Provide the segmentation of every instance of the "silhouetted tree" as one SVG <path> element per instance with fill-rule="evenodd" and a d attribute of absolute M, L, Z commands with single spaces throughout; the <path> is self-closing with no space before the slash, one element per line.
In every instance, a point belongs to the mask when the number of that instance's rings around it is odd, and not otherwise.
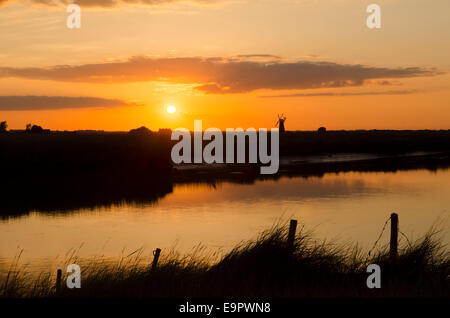
<path fill-rule="evenodd" d="M 128 132 L 131 134 L 142 135 L 146 135 L 152 133 L 152 131 L 151 130 L 144 126 L 141 127 L 136 129 L 133 129 Z"/>
<path fill-rule="evenodd" d="M 318 132 L 321 133 L 325 133 L 326 131 L 326 127 L 320 127 L 319 129 L 318 127 Z"/>
<path fill-rule="evenodd" d="M 7 123 L 8 122 L 4 121 L 0 123 L 0 132 L 6 132 L 8 127 Z"/>
<path fill-rule="evenodd" d="M 33 133 L 40 133 L 44 132 L 44 129 L 42 127 L 37 125 L 33 125 L 31 128 L 30 132 Z"/>
<path fill-rule="evenodd" d="M 47 129 L 43 129 L 41 126 L 37 125 L 27 124 L 26 127 L 26 132 L 31 133 L 39 133 L 48 132 L 51 130 Z"/>

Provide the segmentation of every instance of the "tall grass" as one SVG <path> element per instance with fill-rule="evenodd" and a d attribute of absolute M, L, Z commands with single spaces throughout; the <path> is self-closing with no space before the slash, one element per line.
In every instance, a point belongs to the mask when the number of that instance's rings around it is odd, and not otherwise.
<path fill-rule="evenodd" d="M 54 287 L 55 276 L 42 275 L 36 279 L 31 279 L 24 274 L 16 271 L 9 276 L 7 284 L 1 281 L 0 294 L 4 297 L 230 297 L 234 296 L 251 297 L 426 297 L 450 297 L 450 262 L 449 253 L 440 242 L 439 231 L 433 230 L 410 245 L 400 248 L 398 257 L 394 260 L 390 258 L 388 248 L 382 247 L 369 256 L 355 245 L 341 245 L 330 242 L 317 243 L 310 232 L 306 232 L 302 229 L 296 238 L 293 252 L 286 247 L 287 232 L 284 226 L 277 225 L 262 233 L 254 240 L 240 244 L 218 259 L 212 255 L 207 256 L 194 254 L 181 256 L 173 252 L 163 254 L 156 270 L 151 270 L 149 262 L 143 262 L 142 250 L 137 251 L 112 264 L 96 260 L 82 266 L 82 278 L 81 289 L 68 289 L 64 287 L 57 293 Z M 366 271 L 368 264 L 378 264 L 381 268 L 381 278 L 382 284 L 380 289 L 369 289 L 366 285 L 366 280 L 369 275 Z"/>

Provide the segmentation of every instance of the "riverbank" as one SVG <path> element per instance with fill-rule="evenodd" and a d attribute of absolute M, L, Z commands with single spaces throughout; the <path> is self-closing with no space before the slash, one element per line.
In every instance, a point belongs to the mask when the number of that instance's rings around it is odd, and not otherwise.
<path fill-rule="evenodd" d="M 278 180 L 283 177 L 292 178 L 299 177 L 303 178 L 316 177 L 321 178 L 328 173 L 359 172 L 391 172 L 423 169 L 431 171 L 444 170 L 450 168 L 450 152 L 414 152 L 401 154 L 379 154 L 343 153 L 323 155 L 287 156 L 281 158 L 279 172 L 274 175 L 261 175 L 259 165 L 255 164 L 210 164 L 166 165 L 159 170 L 155 167 L 140 170 L 132 165 L 124 169 L 108 166 L 97 170 L 96 168 L 55 171 L 39 170 L 27 173 L 22 171 L 14 175 L 14 169 L 6 170 L 4 181 L 0 185 L 0 190 L 3 194 L 0 209 L 0 220 L 27 215 L 33 211 L 48 213 L 61 213 L 89 209 L 105 208 L 123 204 L 150 204 L 155 203 L 172 193 L 175 186 L 189 184 L 206 184 L 216 186 L 226 182 L 240 184 L 251 184 L 263 180 Z M 152 157 L 152 152 L 147 150 L 147 155 Z M 30 160 L 25 160 L 24 164 Z"/>
<path fill-rule="evenodd" d="M 259 172 L 259 165 L 220 164 L 195 164 L 177 165 L 172 168 L 172 181 L 175 183 L 194 183 L 202 181 L 206 182 L 223 181 L 242 183 L 251 183 L 257 180 L 277 179 L 284 176 L 291 177 L 301 177 L 322 176 L 327 173 L 352 172 L 394 172 L 399 171 L 424 169 L 434 171 L 441 169 L 448 169 L 450 166 L 450 152 L 446 151 L 440 152 L 416 152 L 396 154 L 347 153 L 342 153 L 322 155 L 286 156 L 280 158 L 280 167 L 278 173 L 274 175 L 261 175 Z"/>

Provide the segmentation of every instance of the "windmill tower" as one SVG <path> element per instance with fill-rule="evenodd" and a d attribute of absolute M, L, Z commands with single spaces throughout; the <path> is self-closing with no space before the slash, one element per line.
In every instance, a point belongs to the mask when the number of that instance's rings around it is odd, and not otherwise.
<path fill-rule="evenodd" d="M 284 123 L 286 119 L 286 115 L 285 117 L 284 114 L 281 114 L 281 117 L 280 114 L 278 114 L 278 122 L 277 120 L 276 126 L 279 126 L 279 132 L 281 133 L 285 133 L 285 127 Z"/>

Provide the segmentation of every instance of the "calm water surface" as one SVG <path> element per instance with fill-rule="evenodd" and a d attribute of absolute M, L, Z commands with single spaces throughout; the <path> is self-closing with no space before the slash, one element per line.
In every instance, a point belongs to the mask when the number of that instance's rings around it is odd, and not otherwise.
<path fill-rule="evenodd" d="M 349 242 L 357 243 L 366 250 L 370 249 L 391 212 L 398 212 L 400 221 L 400 230 L 411 239 L 420 238 L 435 222 L 439 223 L 445 243 L 450 243 L 449 226 L 450 188 L 450 170 L 440 170 L 436 172 L 425 170 L 416 170 L 391 173 L 349 173 L 327 174 L 322 177 L 297 178 L 282 178 L 278 180 L 258 181 L 250 185 L 222 183 L 214 187 L 210 185 L 175 185 L 174 190 L 156 203 L 144 205 L 131 204 L 91 210 L 80 210 L 75 212 L 49 214 L 36 211 L 24 216 L 0 221 L 0 276 L 4 276 L 18 251 L 22 251 L 19 262 L 28 271 L 35 273 L 53 270 L 67 258 L 67 254 L 76 249 L 76 255 L 82 258 L 103 256 L 110 259 L 115 259 L 128 254 L 139 248 L 144 248 L 143 256 L 151 260 L 151 251 L 157 247 L 167 250 L 173 248 L 182 253 L 187 253 L 201 243 L 207 251 L 227 251 L 237 243 L 254 238 L 261 231 L 268 228 L 278 221 L 296 218 L 307 229 L 314 229 L 315 237 L 319 240 L 326 239 L 344 243 Z M 388 233 L 384 233 L 380 244 L 388 243 Z"/>

